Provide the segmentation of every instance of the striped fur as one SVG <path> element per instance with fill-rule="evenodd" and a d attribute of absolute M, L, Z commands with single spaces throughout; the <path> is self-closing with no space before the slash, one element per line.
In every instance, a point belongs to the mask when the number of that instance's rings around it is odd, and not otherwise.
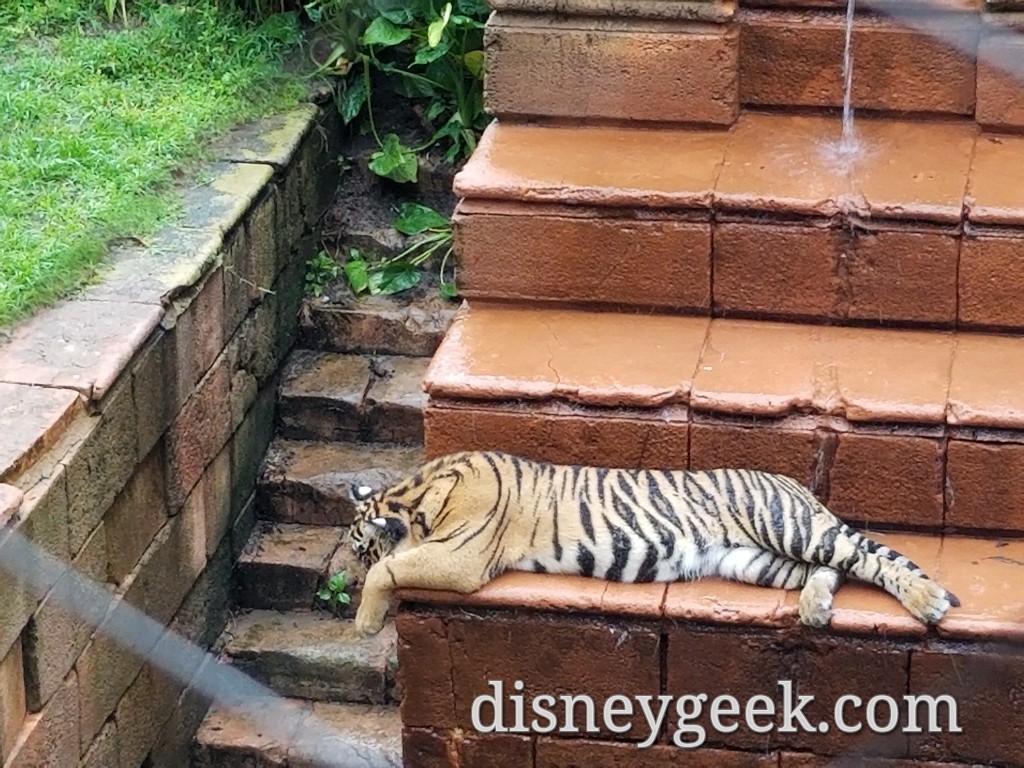
<path fill-rule="evenodd" d="M 801 589 L 798 612 L 804 625 L 825 626 L 831 618 L 833 595 L 846 576 L 879 586 L 897 598 L 911 614 L 926 624 L 938 622 L 957 598 L 925 575 L 912 561 L 843 524 L 797 481 L 782 475 L 743 469 L 696 471 L 633 470 L 547 464 L 496 452 L 463 452 L 442 457 L 425 464 L 416 475 L 383 490 L 353 489 L 358 514 L 347 541 L 369 566 L 355 623 L 367 635 L 380 630 L 395 588 L 422 588 L 471 593 L 506 570 L 577 574 L 618 582 L 663 582 L 713 576 L 741 582 L 786 589 Z"/>

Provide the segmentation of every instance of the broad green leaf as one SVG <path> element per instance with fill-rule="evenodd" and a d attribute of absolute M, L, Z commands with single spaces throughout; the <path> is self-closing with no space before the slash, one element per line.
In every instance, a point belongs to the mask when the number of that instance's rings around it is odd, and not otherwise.
<path fill-rule="evenodd" d="M 405 27 L 401 27 L 384 17 L 378 17 L 368 26 L 363 35 L 363 44 L 368 45 L 375 45 L 386 47 L 397 45 L 409 39 L 413 32 Z"/>
<path fill-rule="evenodd" d="M 450 2 L 444 6 L 441 18 L 435 20 L 429 25 L 427 34 L 428 44 L 431 48 L 436 47 L 439 43 L 450 18 L 452 11 L 452 6 Z"/>
<path fill-rule="evenodd" d="M 407 202 L 401 206 L 399 214 L 394 223 L 394 227 L 400 232 L 407 235 L 417 234 L 429 229 L 444 229 L 450 226 L 449 220 L 429 207 L 417 203 Z"/>
<path fill-rule="evenodd" d="M 374 173 L 401 183 L 415 182 L 418 174 L 418 162 L 416 156 L 411 149 L 402 145 L 396 134 L 388 134 L 385 138 L 381 149 L 371 155 L 369 167 Z"/>
<path fill-rule="evenodd" d="M 490 9 L 485 0 L 455 0 L 456 10 L 461 14 L 480 19 L 486 19 L 490 13 Z"/>
<path fill-rule="evenodd" d="M 445 103 L 439 99 L 434 99 L 428 107 L 426 114 L 426 120 L 433 121 L 443 113 L 446 107 Z"/>
<path fill-rule="evenodd" d="M 413 288 L 420 282 L 421 276 L 420 271 L 411 265 L 402 263 L 390 265 L 384 270 L 379 292 L 385 294 L 395 294 Z"/>
<path fill-rule="evenodd" d="M 463 57 L 463 62 L 467 70 L 476 77 L 479 78 L 483 77 L 485 58 L 483 50 L 468 51 Z"/>
<path fill-rule="evenodd" d="M 361 111 L 367 100 L 367 93 L 364 77 L 357 77 L 347 83 L 346 87 L 339 104 L 341 115 L 345 124 L 350 123 Z"/>
<path fill-rule="evenodd" d="M 443 39 L 436 47 L 422 47 L 417 50 L 414 59 L 414 63 L 420 65 L 428 64 L 440 58 L 449 52 L 452 45 L 452 41 L 449 37 Z"/>
<path fill-rule="evenodd" d="M 351 597 L 346 593 L 341 593 L 337 595 L 337 600 L 340 604 L 347 605 L 351 603 Z"/>
<path fill-rule="evenodd" d="M 357 295 L 367 290 L 369 286 L 369 279 L 366 261 L 361 258 L 356 258 L 345 263 L 344 270 L 350 286 L 353 292 Z"/>
<path fill-rule="evenodd" d="M 450 282 L 442 281 L 439 286 L 439 290 L 442 296 L 446 298 L 455 298 L 459 294 L 455 282 Z"/>
<path fill-rule="evenodd" d="M 318 1 L 314 0 L 314 2 L 307 3 L 303 6 L 309 19 L 314 23 L 317 23 L 321 21 L 323 15 L 323 11 Z"/>
<path fill-rule="evenodd" d="M 317 593 L 317 597 L 321 600 L 328 601 L 332 598 L 332 594 L 329 589 L 325 588 L 321 588 Z"/>

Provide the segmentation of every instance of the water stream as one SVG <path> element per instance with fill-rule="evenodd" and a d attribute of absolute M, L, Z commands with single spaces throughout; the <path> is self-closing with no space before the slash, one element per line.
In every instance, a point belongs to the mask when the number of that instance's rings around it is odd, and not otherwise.
<path fill-rule="evenodd" d="M 844 94 L 842 120 L 842 132 L 837 152 L 840 159 L 851 159 L 859 152 L 859 143 L 854 128 L 854 112 L 852 104 L 853 61 L 852 38 L 855 10 L 855 0 L 848 0 L 847 8 L 843 65 Z"/>

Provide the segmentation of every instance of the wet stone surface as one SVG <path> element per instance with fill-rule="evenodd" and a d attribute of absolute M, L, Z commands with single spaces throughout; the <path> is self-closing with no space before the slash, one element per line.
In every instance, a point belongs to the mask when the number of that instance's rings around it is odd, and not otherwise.
<path fill-rule="evenodd" d="M 225 650 L 237 667 L 266 684 L 282 695 L 322 701 L 379 704 L 394 701 L 394 665 L 396 638 L 393 625 L 386 625 L 379 635 L 367 639 L 356 633 L 351 620 L 340 619 L 324 612 L 289 612 L 254 611 L 237 618 L 229 630 L 231 637 Z"/>
<path fill-rule="evenodd" d="M 423 434 L 422 414 L 427 399 L 421 385 L 429 359 L 392 356 L 366 357 L 297 350 L 291 357 L 284 372 L 280 404 L 280 435 L 286 438 L 345 441 L 375 441 L 414 445 L 422 442 Z"/>
<path fill-rule="evenodd" d="M 348 443 L 298 441 L 278 439 L 269 448 L 259 482 L 258 493 L 261 514 L 268 519 L 313 525 L 346 525 L 352 521 L 353 507 L 348 493 L 352 486 L 366 486 L 382 488 L 412 473 L 424 460 L 423 449 L 417 446 L 391 446 Z"/>

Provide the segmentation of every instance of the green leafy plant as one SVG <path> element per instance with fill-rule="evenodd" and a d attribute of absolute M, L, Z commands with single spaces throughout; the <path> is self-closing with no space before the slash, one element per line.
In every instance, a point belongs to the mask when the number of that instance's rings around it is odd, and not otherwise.
<path fill-rule="evenodd" d="M 338 264 L 322 249 L 317 255 L 306 262 L 307 270 L 305 276 L 305 284 L 306 292 L 320 298 L 327 282 L 338 275 Z"/>
<path fill-rule="evenodd" d="M 346 571 L 339 571 L 330 577 L 321 589 L 320 588 L 315 596 L 337 615 L 343 612 L 345 608 L 351 603 L 351 596 L 347 593 L 348 583 Z"/>
<path fill-rule="evenodd" d="M 371 295 L 398 293 L 412 288 L 420 283 L 423 267 L 440 252 L 441 256 L 438 271 L 441 294 L 447 298 L 454 298 L 458 294 L 454 282 L 446 279 L 447 264 L 452 252 L 452 230 L 450 221 L 435 210 L 417 203 L 407 202 L 402 205 L 394 222 L 395 229 L 414 240 L 396 256 L 372 264 L 356 249 L 350 249 L 349 257 L 343 268 L 350 287 L 356 295 L 367 293 Z"/>
<path fill-rule="evenodd" d="M 319 72 L 336 76 L 337 104 L 346 125 L 363 115 L 380 149 L 371 157 L 370 169 L 379 175 L 402 183 L 416 181 L 418 173 L 417 155 L 437 144 L 446 145 L 445 160 L 451 164 L 470 155 L 489 120 L 483 105 L 484 54 L 482 48 L 484 23 L 490 10 L 483 0 L 451 0 L 438 8 L 435 0 L 314 0 L 303 7 L 311 20 L 321 25 L 333 45 L 329 54 L 319 65 Z M 423 120 L 433 131 L 429 141 L 418 147 L 405 146 L 396 134 L 378 135 L 373 106 L 374 72 L 379 76 L 375 80 L 400 96 L 410 99 L 420 108 Z"/>

